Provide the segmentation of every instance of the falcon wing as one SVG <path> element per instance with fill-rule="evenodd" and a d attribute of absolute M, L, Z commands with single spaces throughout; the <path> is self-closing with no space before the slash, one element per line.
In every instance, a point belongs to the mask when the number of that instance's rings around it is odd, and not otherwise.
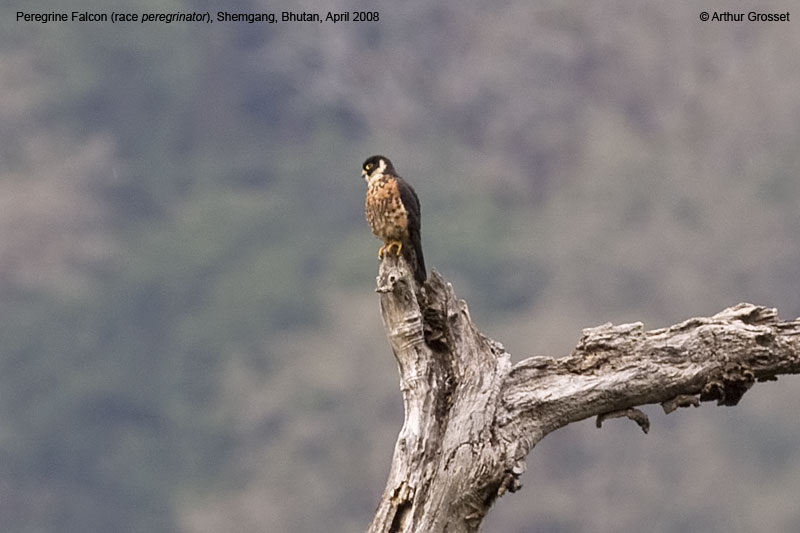
<path fill-rule="evenodd" d="M 421 244 L 421 216 L 420 203 L 417 195 L 413 188 L 402 179 L 398 178 L 397 185 L 401 201 L 407 213 L 408 229 L 409 238 L 414 257 L 407 258 L 415 269 L 415 278 L 420 285 L 426 280 L 427 276 Z"/>

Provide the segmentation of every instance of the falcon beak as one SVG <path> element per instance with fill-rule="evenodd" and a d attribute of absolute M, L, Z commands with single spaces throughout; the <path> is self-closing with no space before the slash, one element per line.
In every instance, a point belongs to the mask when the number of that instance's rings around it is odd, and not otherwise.
<path fill-rule="evenodd" d="M 367 179 L 367 174 L 366 170 L 362 170 L 361 172 L 362 178 Z"/>

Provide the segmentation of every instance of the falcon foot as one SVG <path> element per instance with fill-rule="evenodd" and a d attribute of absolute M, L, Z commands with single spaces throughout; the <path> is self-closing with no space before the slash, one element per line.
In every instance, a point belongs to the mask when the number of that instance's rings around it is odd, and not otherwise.
<path fill-rule="evenodd" d="M 384 253 L 388 251 L 391 252 L 392 248 L 396 247 L 396 255 L 400 255 L 402 247 L 402 241 L 390 241 L 380 248 L 378 252 L 378 256 L 382 259 Z"/>

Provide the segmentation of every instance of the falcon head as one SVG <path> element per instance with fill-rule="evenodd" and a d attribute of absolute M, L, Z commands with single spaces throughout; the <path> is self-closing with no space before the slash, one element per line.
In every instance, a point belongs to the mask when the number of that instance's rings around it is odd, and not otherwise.
<path fill-rule="evenodd" d="M 362 165 L 362 177 L 368 182 L 373 178 L 386 174 L 396 176 L 396 174 L 391 162 L 387 157 L 380 155 L 375 155 L 368 158 Z"/>

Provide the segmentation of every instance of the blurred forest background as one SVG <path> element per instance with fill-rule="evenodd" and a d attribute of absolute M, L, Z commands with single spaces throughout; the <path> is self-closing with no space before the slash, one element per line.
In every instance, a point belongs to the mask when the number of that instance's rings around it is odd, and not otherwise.
<path fill-rule="evenodd" d="M 777 307 L 783 318 L 800 316 L 800 23 L 700 23 L 697 1 L 424 1 L 236 2 L 236 12 L 379 10 L 381 22 L 338 24 L 206 24 L 16 23 L 14 11 L 97 10 L 97 3 L 75 2 L 23 3 L 0 9 L 0 529 L 4 532 L 344 532 L 365 530 L 383 488 L 403 414 L 395 364 L 382 330 L 374 287 L 378 244 L 363 220 L 362 160 L 375 152 L 388 155 L 421 195 L 426 261 L 454 283 L 483 332 L 504 343 L 514 357 L 569 354 L 585 326 L 643 320 L 649 329 L 708 314 L 742 301 Z M 577 423 L 548 437 L 530 454 L 523 491 L 500 499 L 484 526 L 489 532 L 646 531 L 800 531 L 800 378 L 756 386 L 736 408 L 700 407 L 666 416 L 652 406 L 649 436 L 627 421 Z M 163 11 L 161 1 L 106 2 L 101 11 Z M 216 11 L 213 1 L 170 2 L 170 11 Z M 789 2 L 761 3 L 763 11 L 787 11 Z"/>

